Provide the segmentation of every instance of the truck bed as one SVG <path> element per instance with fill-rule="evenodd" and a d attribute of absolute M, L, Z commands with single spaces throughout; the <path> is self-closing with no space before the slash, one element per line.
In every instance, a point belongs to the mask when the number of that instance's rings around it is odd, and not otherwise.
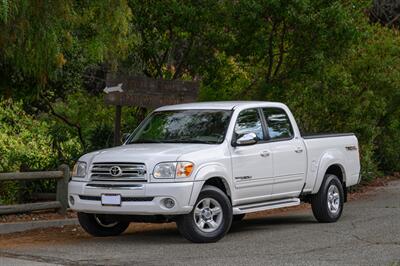
<path fill-rule="evenodd" d="M 303 139 L 311 139 L 322 138 L 339 137 L 349 136 L 353 136 L 356 134 L 352 133 L 314 133 L 316 134 L 313 133 L 309 134 L 302 134 Z"/>
<path fill-rule="evenodd" d="M 308 160 L 306 185 L 303 191 L 312 191 L 312 193 L 317 193 L 327 166 L 335 164 L 340 164 L 343 168 L 343 172 L 347 174 L 344 177 L 347 187 L 357 183 L 360 170 L 358 147 L 358 142 L 356 136 L 352 133 L 341 133 L 337 134 L 315 134 L 303 136 L 302 137 L 307 150 L 307 156 Z"/>

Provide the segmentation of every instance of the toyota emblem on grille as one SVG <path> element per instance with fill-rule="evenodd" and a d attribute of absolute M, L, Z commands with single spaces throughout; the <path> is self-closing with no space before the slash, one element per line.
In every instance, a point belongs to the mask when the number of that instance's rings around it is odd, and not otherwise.
<path fill-rule="evenodd" d="M 122 175 L 122 171 L 120 167 L 118 166 L 112 166 L 110 169 L 110 174 L 113 176 L 120 176 Z"/>

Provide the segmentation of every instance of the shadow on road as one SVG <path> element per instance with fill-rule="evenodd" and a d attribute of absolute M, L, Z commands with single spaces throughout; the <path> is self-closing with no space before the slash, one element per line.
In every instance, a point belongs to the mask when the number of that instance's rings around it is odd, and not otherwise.
<path fill-rule="evenodd" d="M 117 241 L 121 243 L 124 242 L 140 243 L 147 244 L 158 244 L 167 242 L 171 244 L 181 244 L 187 242 L 186 240 L 182 238 L 175 226 L 171 226 L 170 228 L 157 229 L 135 232 L 128 232 L 121 236 L 113 237 L 113 241 Z"/>
<path fill-rule="evenodd" d="M 266 217 L 261 217 L 246 219 L 239 222 L 234 222 L 231 228 L 230 233 L 238 233 L 247 231 L 264 230 L 275 229 L 278 225 L 283 226 L 288 225 L 309 224 L 316 223 L 312 216 L 308 215 L 296 215 L 294 216 L 288 216 Z"/>
<path fill-rule="evenodd" d="M 303 224 L 312 224 L 317 222 L 309 215 L 296 215 L 294 216 L 263 217 L 252 218 L 233 223 L 230 232 L 227 234 L 238 234 L 251 231 L 256 231 L 275 230 L 279 227 Z M 123 236 L 112 238 L 114 242 L 117 239 L 122 242 L 127 242 L 134 241 L 135 243 L 142 242 L 147 244 L 156 243 L 160 244 L 160 241 L 172 243 L 188 243 L 180 235 L 175 225 L 172 223 L 163 228 L 161 228 L 147 229 L 143 231 L 137 230 L 133 232 L 128 230 Z M 137 227 L 140 224 L 136 224 Z"/>
<path fill-rule="evenodd" d="M 67 226 L 63 228 L 49 228 L 45 230 L 39 229 L 26 232 L 0 236 L 0 249 L 7 248 L 16 248 L 45 246 L 49 243 L 60 244 L 76 245 L 83 242 L 95 246 L 99 243 L 107 245 L 122 244 L 132 245 L 131 244 L 150 246 L 157 245 L 161 243 L 176 244 L 185 244 L 190 243 L 181 236 L 176 227 L 175 223 L 161 224 L 132 223 L 124 234 L 120 236 L 114 237 L 99 238 L 90 236 L 79 227 L 75 226 Z M 247 237 L 246 234 L 250 235 L 262 233 L 271 233 L 275 231 L 283 231 L 295 227 L 303 225 L 317 223 L 311 215 L 303 213 L 288 213 L 275 215 L 258 213 L 249 215 L 242 221 L 233 223 L 231 229 L 226 238 L 221 241 L 233 241 L 239 237 Z"/>

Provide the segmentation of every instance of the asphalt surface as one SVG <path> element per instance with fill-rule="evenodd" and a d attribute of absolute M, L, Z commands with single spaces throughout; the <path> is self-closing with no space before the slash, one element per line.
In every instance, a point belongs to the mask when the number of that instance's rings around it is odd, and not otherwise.
<path fill-rule="evenodd" d="M 208 244 L 192 244 L 183 239 L 174 227 L 149 230 L 128 233 L 118 237 L 100 238 L 83 237 L 74 241 L 49 242 L 48 244 L 8 248 L 0 247 L 0 265 L 48 265 L 52 264 L 67 265 L 206 265 L 353 265 L 400 265 L 400 181 L 392 181 L 388 186 L 378 188 L 366 196 L 346 204 L 342 218 L 335 224 L 320 224 L 315 221 L 310 210 L 306 209 L 263 217 L 250 218 L 233 225 L 230 233 L 218 243 Z"/>

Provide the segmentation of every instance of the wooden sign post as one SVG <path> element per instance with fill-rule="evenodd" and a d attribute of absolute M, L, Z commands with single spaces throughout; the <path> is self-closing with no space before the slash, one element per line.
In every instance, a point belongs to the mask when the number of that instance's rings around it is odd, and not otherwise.
<path fill-rule="evenodd" d="M 175 80 L 150 79 L 146 77 L 116 75 L 108 74 L 106 81 L 106 87 L 104 90 L 106 93 L 104 100 L 106 104 L 116 106 L 115 120 L 114 125 L 114 145 L 120 145 L 121 127 L 121 118 L 122 106 L 134 106 L 146 108 L 156 108 L 165 105 L 193 102 L 197 100 L 199 86 L 199 82 Z"/>

